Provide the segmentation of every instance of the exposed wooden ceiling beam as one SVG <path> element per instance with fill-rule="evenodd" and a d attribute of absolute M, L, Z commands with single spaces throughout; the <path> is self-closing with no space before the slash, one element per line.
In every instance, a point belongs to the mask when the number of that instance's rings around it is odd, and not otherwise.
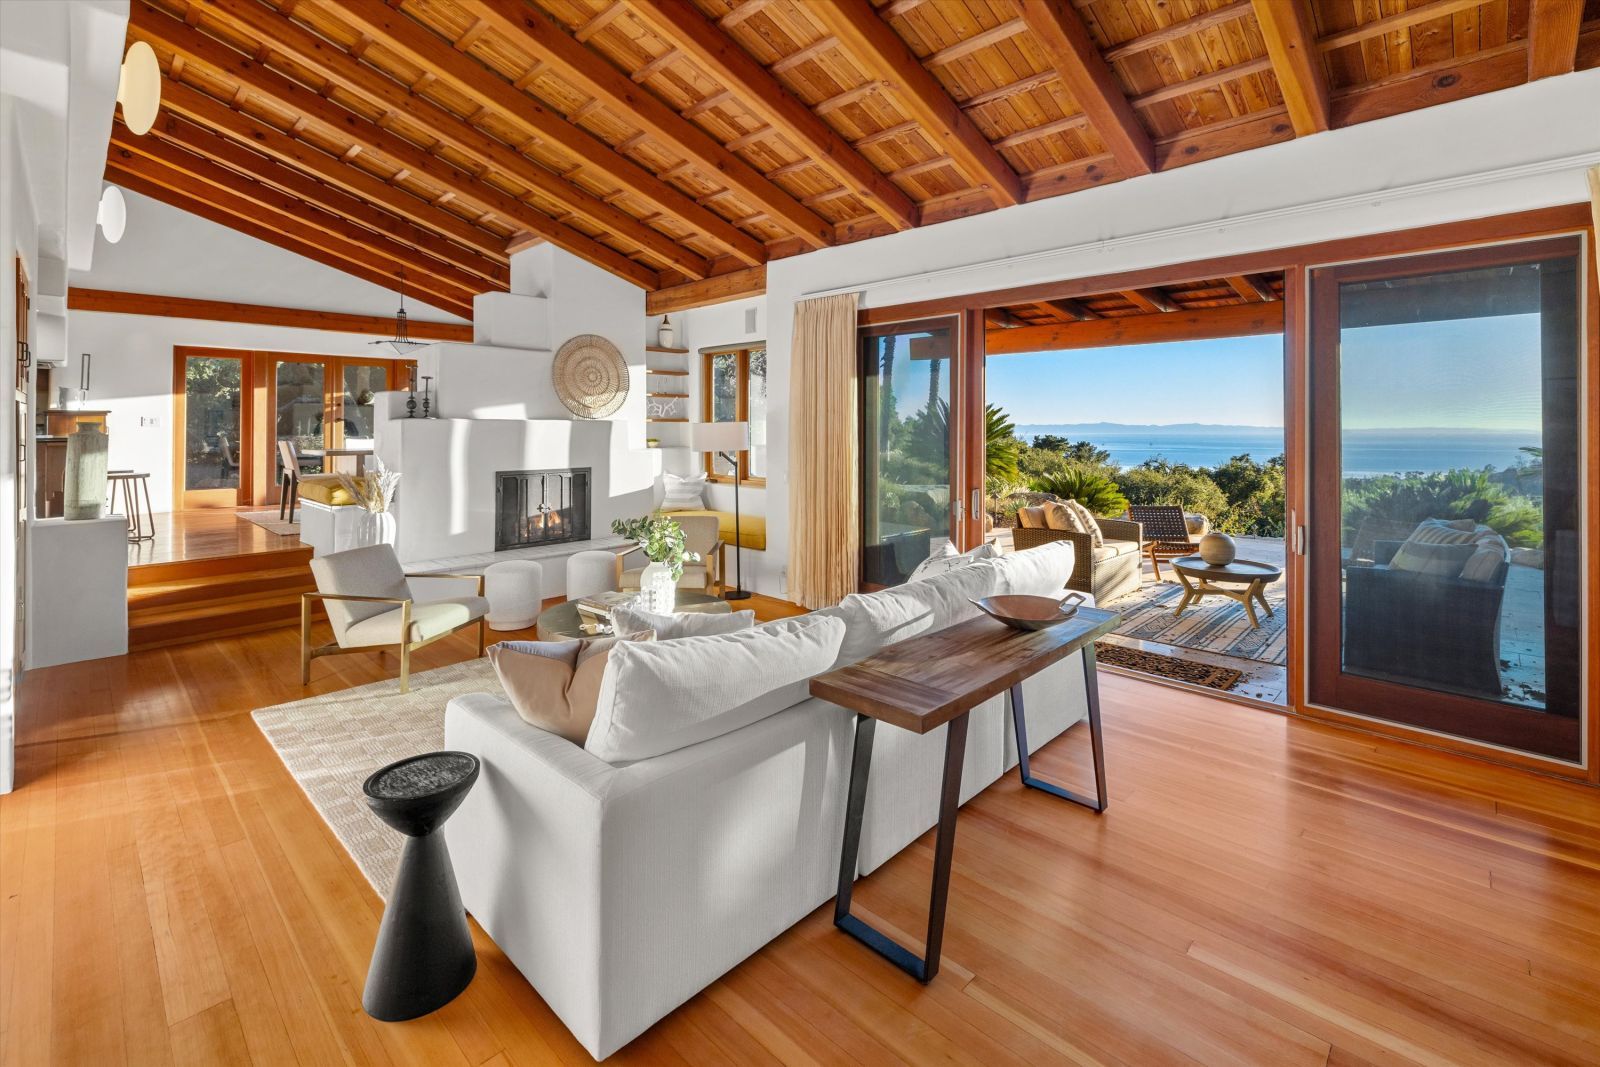
<path fill-rule="evenodd" d="M 766 269 L 764 265 L 712 276 L 708 278 L 667 287 L 646 294 L 646 315 L 666 314 L 752 296 L 762 295 L 766 289 Z"/>
<path fill-rule="evenodd" d="M 996 307 L 985 309 L 984 316 L 986 326 L 990 328 L 1005 329 L 1017 328 L 1027 325 L 1026 321 L 1021 319 L 1005 308 Z"/>
<path fill-rule="evenodd" d="M 1322 55 L 1316 46 L 1314 22 L 1304 0 L 1253 0 L 1257 20 L 1292 123 L 1298 136 L 1306 136 L 1329 129 L 1331 120 L 1330 92 Z"/>
<path fill-rule="evenodd" d="M 428 256 L 476 275 L 494 289 L 506 289 L 510 280 L 504 256 L 496 258 L 470 251 L 423 228 L 293 168 L 245 148 L 231 140 L 169 112 L 161 115 L 152 130 L 153 136 L 269 184 L 289 194 L 409 247 L 427 263 Z"/>
<path fill-rule="evenodd" d="M 1181 309 L 1166 294 L 1155 288 L 1143 288 L 1122 291 L 1118 294 L 1140 309 L 1144 314 L 1162 314 L 1175 312 Z"/>
<path fill-rule="evenodd" d="M 1158 315 L 1143 315 L 985 331 L 987 355 L 1053 351 L 1210 339 L 1278 333 L 1283 329 L 1283 303 L 1269 304 L 1235 305 Z"/>
<path fill-rule="evenodd" d="M 486 289 L 483 279 L 422 254 L 384 234 L 365 228 L 255 178 L 253 174 L 241 174 L 156 136 L 135 136 L 117 119 L 111 133 L 111 151 L 125 161 L 140 156 L 256 206 L 255 217 L 295 229 L 311 221 L 325 234 L 329 249 L 344 257 L 399 279 L 399 271 L 404 268 L 423 285 L 433 284 L 466 300 Z"/>
<path fill-rule="evenodd" d="M 1248 303 L 1276 301 L 1279 297 L 1276 292 L 1262 280 L 1254 276 L 1233 276 L 1226 279 L 1227 284 L 1243 299 Z"/>
<path fill-rule="evenodd" d="M 1045 301 L 1048 306 L 1075 321 L 1086 321 L 1101 318 L 1100 314 L 1078 301 L 1070 298 L 1058 298 Z"/>
<path fill-rule="evenodd" d="M 907 229 L 917 224 L 917 205 L 803 102 L 795 96 L 687 0 L 634 0 L 633 9 L 658 35 L 689 56 L 719 83 L 735 91 L 743 104 L 780 133 L 896 229 Z"/>
<path fill-rule="evenodd" d="M 565 81 L 601 100 L 631 122 L 696 162 L 707 174 L 719 175 L 740 197 L 769 215 L 773 221 L 815 249 L 833 244 L 832 225 L 799 203 L 796 199 L 645 88 L 635 84 L 602 55 L 585 47 L 550 15 L 519 0 L 457 0 L 470 12 L 488 21 L 514 45 L 551 65 Z"/>
<path fill-rule="evenodd" d="M 331 254 L 318 243 L 309 243 L 277 227 L 249 219 L 246 212 L 235 214 L 219 206 L 216 200 L 224 194 L 203 197 L 171 187 L 174 183 L 164 183 L 154 180 L 140 170 L 128 167 L 115 160 L 108 160 L 107 179 L 118 185 L 265 242 L 387 289 L 395 289 L 395 282 L 386 276 Z M 471 318 L 472 304 L 449 300 L 430 294 L 421 294 L 418 298 L 432 307 L 466 318 Z"/>
<path fill-rule="evenodd" d="M 1531 81 L 1575 71 L 1578 41 L 1584 6 L 1583 0 L 1533 0 L 1529 9 L 1528 44 L 1528 77 Z"/>
<path fill-rule="evenodd" d="M 919 122 L 940 151 L 954 159 L 972 182 L 985 190 L 999 206 L 1021 203 L 1024 194 L 1022 181 L 943 87 L 867 0 L 834 0 L 802 7 L 803 12 L 839 39 L 844 50 L 861 63 L 871 78 L 890 84 L 909 116 Z"/>
<path fill-rule="evenodd" d="M 168 78 L 162 83 L 163 111 L 182 116 L 198 125 L 265 154 L 292 169 L 296 169 L 422 227 L 500 260 L 506 256 L 504 239 L 347 163 L 194 89 Z"/>
<path fill-rule="evenodd" d="M 1019 0 L 1018 7 L 1042 51 L 1122 170 L 1130 176 L 1152 173 L 1155 169 L 1155 154 L 1151 139 L 1127 98 L 1119 79 L 1101 55 L 1081 17 L 1065 0 Z"/>
<path fill-rule="evenodd" d="M 360 3 L 337 7 L 337 16 L 424 69 L 434 70 L 455 89 L 531 137 L 556 147 L 605 174 L 610 181 L 727 249 L 743 262 L 764 263 L 767 251 L 762 242 L 743 232 L 722 217 L 695 204 L 691 199 L 584 129 L 575 126 L 468 55 L 458 52 L 426 28 L 381 3 Z"/>
<path fill-rule="evenodd" d="M 204 0 L 203 11 L 231 25 L 374 107 L 401 113 L 407 121 L 480 164 L 534 190 L 592 224 L 638 246 L 642 252 L 691 277 L 703 277 L 710 271 L 706 260 L 684 244 L 636 220 L 626 212 L 568 182 L 487 133 L 338 48 L 331 43 L 255 0 Z"/>
<path fill-rule="evenodd" d="M 262 96 L 309 122 L 317 123 L 335 137 L 351 140 L 391 160 L 419 178 L 434 183 L 486 215 L 497 217 L 511 226 L 532 232 L 608 271 L 645 288 L 654 288 L 659 281 L 654 271 L 427 152 L 412 143 L 253 60 L 144 2 L 135 0 L 129 32 L 199 62 L 238 83 L 245 91 Z"/>
<path fill-rule="evenodd" d="M 67 296 L 67 308 L 78 311 L 245 323 L 359 334 L 384 338 L 393 337 L 396 322 L 393 316 L 374 316 L 139 293 L 71 287 Z M 409 336 L 416 340 L 472 342 L 475 334 L 471 325 L 437 322 L 408 317 Z"/>

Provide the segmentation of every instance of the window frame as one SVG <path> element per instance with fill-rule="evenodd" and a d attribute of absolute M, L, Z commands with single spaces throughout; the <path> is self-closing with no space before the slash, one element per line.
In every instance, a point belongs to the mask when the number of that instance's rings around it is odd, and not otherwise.
<path fill-rule="evenodd" d="M 703 421 L 713 422 L 713 363 L 717 357 L 733 355 L 737 362 L 735 402 L 735 421 L 749 421 L 749 388 L 750 356 L 753 351 L 767 351 L 767 344 L 763 339 L 734 345 L 725 345 L 701 349 L 701 416 Z M 750 473 L 750 450 L 746 449 L 739 452 L 737 477 L 719 472 L 715 469 L 715 454 L 705 453 L 702 462 L 709 482 L 732 485 L 736 481 L 743 486 L 765 487 L 767 480 L 765 476 L 755 476 Z"/>

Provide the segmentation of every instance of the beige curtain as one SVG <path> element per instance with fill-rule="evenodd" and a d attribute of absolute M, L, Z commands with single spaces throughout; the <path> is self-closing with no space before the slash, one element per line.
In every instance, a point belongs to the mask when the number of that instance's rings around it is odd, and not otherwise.
<path fill-rule="evenodd" d="M 857 293 L 802 300 L 795 308 L 791 362 L 789 453 L 790 524 L 789 595 L 793 601 L 811 610 L 831 605 L 859 588 L 861 547 L 859 514 L 858 365 L 856 349 Z"/>

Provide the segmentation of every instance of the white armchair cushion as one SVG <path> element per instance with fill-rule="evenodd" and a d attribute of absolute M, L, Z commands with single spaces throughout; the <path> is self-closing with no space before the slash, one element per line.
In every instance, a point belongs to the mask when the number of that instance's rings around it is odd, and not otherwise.
<path fill-rule="evenodd" d="M 667 615 L 652 613 L 636 607 L 625 607 L 612 608 L 611 616 L 614 632 L 631 633 L 649 630 L 655 632 L 657 640 L 662 640 L 730 633 L 753 628 L 755 624 L 754 610 L 722 613 L 696 612 L 677 612 Z"/>
<path fill-rule="evenodd" d="M 412 598 L 404 572 L 392 545 L 381 544 L 315 557 L 309 563 L 319 593 L 406 599 Z M 354 647 L 375 642 L 350 642 L 348 632 L 356 623 L 397 610 L 393 605 L 371 602 L 326 600 L 324 604 L 337 639 L 342 647 Z M 398 613 L 393 627 L 398 631 Z"/>
<path fill-rule="evenodd" d="M 341 646 L 350 648 L 418 642 L 443 634 L 488 614 L 488 601 L 482 597 L 467 596 L 413 604 L 410 634 L 403 638 L 401 633 L 402 609 L 398 607 L 363 619 L 349 626 L 339 641 Z"/>
<path fill-rule="evenodd" d="M 758 721 L 807 699 L 809 678 L 830 668 L 844 636 L 844 625 L 839 620 L 810 614 L 738 632 L 644 643 L 625 642 L 611 649 L 585 748 L 599 759 L 614 764 L 646 759 L 706 741 Z"/>

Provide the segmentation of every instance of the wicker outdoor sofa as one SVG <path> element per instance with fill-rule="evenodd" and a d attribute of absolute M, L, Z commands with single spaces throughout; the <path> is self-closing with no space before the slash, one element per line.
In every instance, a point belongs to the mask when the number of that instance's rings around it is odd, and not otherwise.
<path fill-rule="evenodd" d="M 1067 530 L 1018 525 L 1013 530 L 1013 547 L 1019 551 L 1062 540 L 1071 541 L 1075 549 L 1074 566 L 1067 588 L 1091 594 L 1102 604 L 1137 590 L 1141 584 L 1142 542 L 1140 523 L 1126 520 L 1096 517 L 1104 543 L 1101 548 L 1094 548 L 1090 534 Z"/>

